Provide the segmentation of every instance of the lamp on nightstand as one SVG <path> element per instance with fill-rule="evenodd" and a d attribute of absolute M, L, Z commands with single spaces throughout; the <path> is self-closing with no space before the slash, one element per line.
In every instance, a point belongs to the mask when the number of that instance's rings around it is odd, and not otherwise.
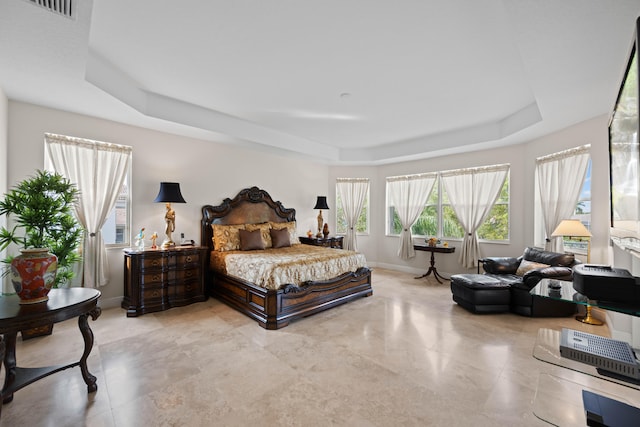
<path fill-rule="evenodd" d="M 590 231 L 582 224 L 580 220 L 574 219 L 570 219 L 566 220 L 562 220 L 550 236 L 555 237 L 579 237 L 581 241 L 585 237 L 587 240 L 587 263 L 590 263 L 590 239 L 592 235 Z M 587 304 L 586 307 L 586 312 L 585 316 L 576 316 L 576 320 L 580 321 L 580 322 L 592 325 L 602 325 L 603 322 L 593 317 L 591 313 L 592 309 L 591 305 Z"/>
<path fill-rule="evenodd" d="M 167 248 L 176 245 L 172 240 L 171 232 L 175 231 L 175 211 L 171 208 L 171 203 L 186 203 L 181 194 L 179 183 L 169 182 L 161 182 L 159 192 L 157 196 L 154 200 L 154 202 L 166 202 L 166 211 L 164 219 L 166 224 L 165 229 L 165 239 L 162 245 L 162 248 Z"/>
<path fill-rule="evenodd" d="M 323 224 L 322 209 L 330 210 L 327 204 L 326 196 L 317 196 L 317 201 L 315 206 L 314 209 L 318 209 L 320 210 L 317 218 L 318 228 L 318 232 L 316 236 L 318 238 L 322 238 L 323 236 L 322 229 L 323 231 Z"/>

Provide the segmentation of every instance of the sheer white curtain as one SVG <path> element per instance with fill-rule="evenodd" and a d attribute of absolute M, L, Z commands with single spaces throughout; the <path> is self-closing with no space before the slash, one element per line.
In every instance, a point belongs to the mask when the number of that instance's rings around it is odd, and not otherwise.
<path fill-rule="evenodd" d="M 132 154 L 132 147 L 46 133 L 45 144 L 51 162 L 55 170 L 77 185 L 80 192 L 79 202 L 76 208 L 76 216 L 85 229 L 85 235 L 83 243 L 83 286 L 95 288 L 108 284 L 108 270 L 106 250 L 102 236 L 101 230 L 114 205 L 129 170 Z"/>
<path fill-rule="evenodd" d="M 432 189 L 437 177 L 436 173 L 392 177 L 387 178 L 387 187 L 390 204 L 395 208 L 401 223 L 402 229 L 400 236 L 398 255 L 401 259 L 408 259 L 415 257 L 415 251 L 413 247 L 411 231 L 411 227 L 415 222 L 424 208 L 428 197 Z"/>
<path fill-rule="evenodd" d="M 337 178 L 337 189 L 341 202 L 347 224 L 347 229 L 343 245 L 344 249 L 358 251 L 357 245 L 356 230 L 357 223 L 362 211 L 369 189 L 369 178 Z"/>
<path fill-rule="evenodd" d="M 480 256 L 480 250 L 476 232 L 489 214 L 500 192 L 509 171 L 509 165 L 498 165 L 494 166 L 459 170 L 441 173 L 441 177 L 451 205 L 455 212 L 457 217 L 465 232 L 459 255 L 459 261 L 464 267 L 469 268 L 475 267 Z"/>
<path fill-rule="evenodd" d="M 551 234 L 563 219 L 568 219 L 572 217 L 582 188 L 590 157 L 590 145 L 585 145 L 536 159 L 536 179 L 538 183 L 538 188 L 546 237 L 545 250 L 563 252 L 562 237 L 551 238 Z"/>

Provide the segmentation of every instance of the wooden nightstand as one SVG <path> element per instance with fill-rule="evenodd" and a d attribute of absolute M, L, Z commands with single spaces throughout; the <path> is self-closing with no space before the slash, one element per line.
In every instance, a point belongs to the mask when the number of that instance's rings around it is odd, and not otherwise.
<path fill-rule="evenodd" d="M 311 245 L 328 247 L 342 249 L 343 247 L 343 236 L 328 237 L 326 238 L 306 237 L 300 236 L 299 239 L 301 243 Z"/>
<path fill-rule="evenodd" d="M 207 253 L 207 248 L 196 246 L 178 246 L 168 249 L 142 250 L 128 249 L 124 250 L 124 296 L 121 306 L 127 310 L 127 317 L 131 317 L 206 300 L 204 277 Z"/>

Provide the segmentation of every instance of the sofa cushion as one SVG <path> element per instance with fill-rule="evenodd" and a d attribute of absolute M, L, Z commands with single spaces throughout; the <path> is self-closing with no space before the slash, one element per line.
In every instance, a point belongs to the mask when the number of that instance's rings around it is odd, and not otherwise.
<path fill-rule="evenodd" d="M 569 267 L 573 265 L 575 261 L 575 258 L 574 254 L 569 254 L 552 252 L 530 247 L 527 247 L 524 252 L 523 259 L 534 262 L 546 264 L 550 266 L 564 266 Z"/>
<path fill-rule="evenodd" d="M 518 267 L 520 260 L 514 257 L 491 257 L 480 260 L 483 264 L 483 268 L 487 273 L 492 274 L 514 274 Z"/>
<path fill-rule="evenodd" d="M 522 277 L 514 274 L 486 274 L 486 275 L 495 279 L 510 287 L 514 285 L 521 284 L 522 282 Z"/>
<path fill-rule="evenodd" d="M 551 266 L 548 264 L 540 263 L 523 259 L 519 265 L 517 270 L 515 274 L 519 276 L 523 276 L 528 272 L 532 270 L 541 268 L 545 268 Z"/>
<path fill-rule="evenodd" d="M 451 276 L 451 283 L 470 289 L 479 289 L 483 290 L 494 289 L 509 289 L 511 286 L 503 281 L 501 276 L 497 278 L 491 275 L 477 274 L 457 274 Z"/>

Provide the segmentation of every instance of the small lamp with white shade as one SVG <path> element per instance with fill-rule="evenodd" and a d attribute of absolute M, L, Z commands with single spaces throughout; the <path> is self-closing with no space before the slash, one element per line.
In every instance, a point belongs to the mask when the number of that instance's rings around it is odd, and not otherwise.
<path fill-rule="evenodd" d="M 590 231 L 584 226 L 580 220 L 576 219 L 566 219 L 561 221 L 551 235 L 553 237 L 570 237 L 568 238 L 579 237 L 581 241 L 583 238 L 587 238 L 587 263 L 590 263 L 590 239 L 592 235 Z M 586 306 L 586 312 L 585 316 L 576 316 L 576 320 L 580 321 L 580 322 L 592 325 L 602 325 L 603 322 L 593 317 L 591 312 L 593 308 L 588 303 Z"/>

